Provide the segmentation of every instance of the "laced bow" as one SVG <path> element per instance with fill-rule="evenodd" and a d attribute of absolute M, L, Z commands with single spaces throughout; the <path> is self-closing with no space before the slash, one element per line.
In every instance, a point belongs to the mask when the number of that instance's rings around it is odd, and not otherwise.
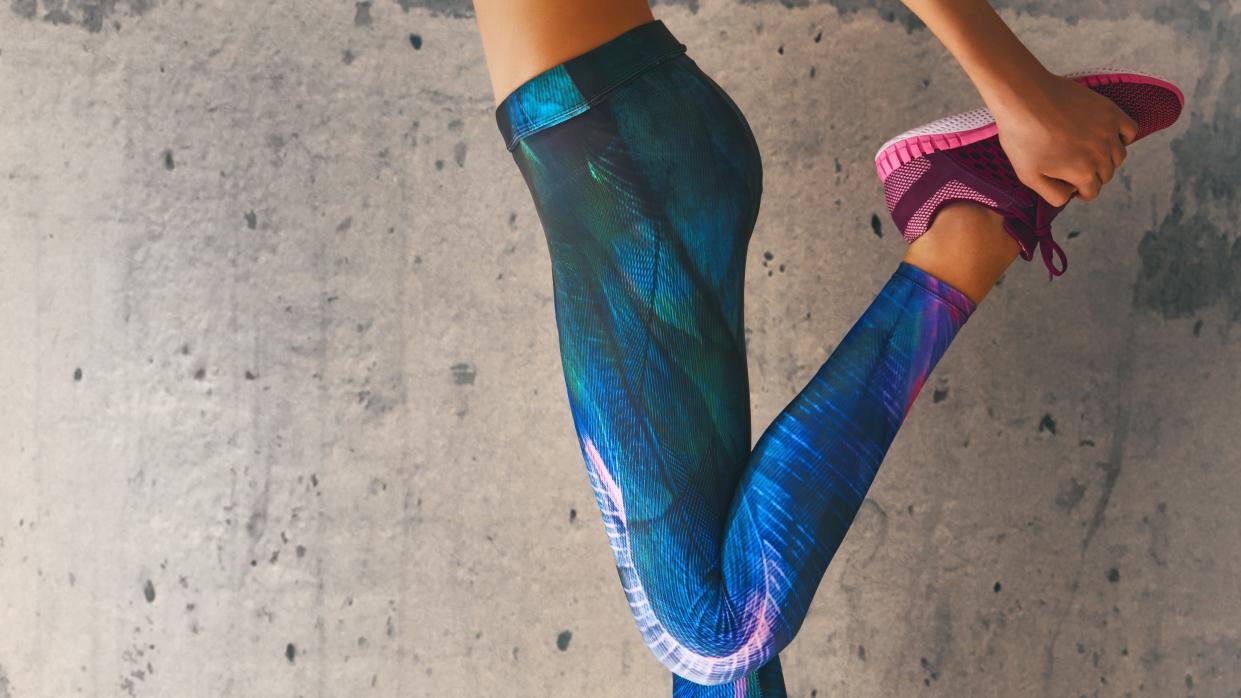
<path fill-rule="evenodd" d="M 1015 220 L 1037 241 L 1037 246 L 1049 273 L 1049 280 L 1064 273 L 1067 269 L 1067 256 L 1061 247 L 1053 238 L 1051 232 L 1051 220 L 1063 207 L 1055 207 L 1046 202 L 1042 197 L 1036 197 L 1032 220 L 1024 219 Z M 1053 256 L 1059 259 L 1059 266 L 1053 262 Z"/>

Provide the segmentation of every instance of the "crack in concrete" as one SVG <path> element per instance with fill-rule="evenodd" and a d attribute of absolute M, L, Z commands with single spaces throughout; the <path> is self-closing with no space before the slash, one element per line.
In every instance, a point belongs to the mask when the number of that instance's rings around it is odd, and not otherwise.
<path fill-rule="evenodd" d="M 1080 546 L 1079 557 L 1069 585 L 1070 597 L 1058 617 L 1053 632 L 1044 647 L 1043 687 L 1045 695 L 1050 692 L 1054 666 L 1054 651 L 1066 618 L 1074 606 L 1085 566 L 1087 552 L 1096 533 L 1103 523 L 1110 500 L 1122 469 L 1130 427 L 1131 399 L 1131 383 L 1134 359 L 1134 342 L 1137 325 L 1134 314 L 1130 313 L 1128 317 L 1128 332 L 1122 344 L 1123 348 L 1116 371 L 1117 393 L 1113 428 L 1108 460 L 1097 464 L 1104 472 L 1104 480 Z"/>

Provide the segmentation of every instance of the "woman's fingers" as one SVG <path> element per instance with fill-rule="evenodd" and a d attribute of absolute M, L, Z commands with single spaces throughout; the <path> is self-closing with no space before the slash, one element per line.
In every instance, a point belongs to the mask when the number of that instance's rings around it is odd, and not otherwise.
<path fill-rule="evenodd" d="M 1125 145 L 1121 140 L 1124 135 L 1119 135 L 1111 144 L 1111 160 L 1114 167 L 1119 167 L 1124 160 L 1127 154 L 1127 150 Z"/>
<path fill-rule="evenodd" d="M 1124 145 L 1131 144 L 1136 138 L 1140 129 L 1139 124 L 1117 107 L 1117 112 L 1119 113 L 1120 121 L 1118 125 L 1118 130 L 1121 135 L 1121 139 Z"/>
<path fill-rule="evenodd" d="M 1101 149 L 1097 151 L 1083 144 L 1080 150 L 1069 162 L 1065 162 L 1060 168 L 1046 170 L 1042 173 L 1056 180 L 1065 182 L 1071 191 L 1076 191 L 1079 198 L 1084 201 L 1093 201 L 1097 196 L 1104 181 L 1102 176 L 1105 172 L 1102 160 L 1106 157 L 1110 161 L 1110 155 L 1103 155 Z M 1044 196 L 1047 201 L 1055 206 L 1063 204 Z M 1060 200 L 1067 201 L 1067 195 Z"/>
<path fill-rule="evenodd" d="M 1094 144 L 1082 146 L 1082 150 L 1074 165 L 1061 171 L 1052 171 L 1046 174 L 1067 182 L 1077 193 L 1079 199 L 1089 202 L 1097 199 L 1103 186 L 1113 178 L 1117 165 L 1116 155 L 1114 147 L 1125 148 L 1120 142 L 1120 136 L 1106 138 Z M 1123 160 L 1123 151 L 1119 157 Z"/>
<path fill-rule="evenodd" d="M 1119 167 L 1125 158 L 1127 151 L 1126 146 L 1135 139 L 1139 131 L 1139 124 L 1117 106 L 1116 111 L 1118 115 L 1117 131 L 1118 135 L 1107 143 L 1105 157 L 1101 160 L 1098 175 L 1102 184 L 1110 181 L 1114 175 L 1115 169 Z M 1082 199 L 1091 200 L 1083 195 Z"/>
<path fill-rule="evenodd" d="M 1079 199 L 1085 201 L 1092 201 L 1097 198 L 1103 183 L 1098 172 L 1094 172 L 1087 178 L 1075 183 Z"/>
<path fill-rule="evenodd" d="M 1101 184 L 1106 184 L 1112 179 L 1116 168 L 1109 145 L 1104 145 L 1101 149 L 1098 159 L 1098 166 L 1096 172 Z"/>
<path fill-rule="evenodd" d="M 1052 206 L 1059 207 L 1067 203 L 1074 191 L 1074 186 L 1062 180 L 1039 174 L 1025 183 Z"/>

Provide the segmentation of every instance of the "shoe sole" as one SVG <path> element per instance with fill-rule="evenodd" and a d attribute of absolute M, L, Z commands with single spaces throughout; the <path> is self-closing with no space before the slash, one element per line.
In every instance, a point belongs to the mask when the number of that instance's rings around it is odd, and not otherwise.
<path fill-rule="evenodd" d="M 881 146 L 875 156 L 875 166 L 881 181 L 885 181 L 892 172 L 910 161 L 933 152 L 957 148 L 989 138 L 998 132 L 993 116 L 986 107 L 942 118 L 909 130 L 890 139 Z M 1127 83 L 1155 85 L 1175 93 L 1181 109 L 1184 105 L 1184 96 L 1179 88 L 1161 76 L 1131 69 L 1109 68 L 1087 68 L 1063 75 L 1088 87 Z"/>

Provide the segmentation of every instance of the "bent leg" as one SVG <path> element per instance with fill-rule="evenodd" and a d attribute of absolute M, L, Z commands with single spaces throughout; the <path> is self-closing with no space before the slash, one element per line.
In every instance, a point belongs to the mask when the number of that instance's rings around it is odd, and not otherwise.
<path fill-rule="evenodd" d="M 751 452 L 743 313 L 744 264 L 762 189 L 761 164 L 753 136 L 736 105 L 685 55 L 655 59 L 609 44 L 593 52 L 599 63 L 565 65 L 572 83 L 538 82 L 517 91 L 518 105 L 505 112 L 513 154 L 532 193 L 551 255 L 556 320 L 564 375 L 574 426 L 628 601 L 647 646 L 674 674 L 674 694 L 680 696 L 742 695 L 783 696 L 777 653 L 794 638 L 831 557 L 842 540 L 915 396 L 975 306 L 962 292 L 913 265 L 903 262 L 815 377 L 774 421 Z M 600 65 L 625 79 L 565 109 L 566 95 L 607 83 L 591 71 Z"/>
<path fill-rule="evenodd" d="M 648 641 L 682 679 L 704 684 L 730 683 L 766 662 L 791 641 L 801 625 L 824 572 L 855 517 L 889 447 L 922 385 L 975 307 L 969 298 L 919 269 L 902 263 L 845 338 L 808 384 L 763 433 L 749 459 L 727 518 L 719 577 L 699 587 L 691 605 L 681 611 L 701 620 L 696 634 L 685 628 L 648 632 Z M 625 582 L 632 599 L 642 597 L 643 571 L 635 565 Z M 612 536 L 619 560 L 643 533 L 632 529 L 629 538 Z M 611 501 L 612 530 L 625 531 L 623 503 Z M 591 458 L 595 470 L 601 473 L 612 465 L 603 454 Z M 620 492 L 605 486 L 613 498 Z"/>

